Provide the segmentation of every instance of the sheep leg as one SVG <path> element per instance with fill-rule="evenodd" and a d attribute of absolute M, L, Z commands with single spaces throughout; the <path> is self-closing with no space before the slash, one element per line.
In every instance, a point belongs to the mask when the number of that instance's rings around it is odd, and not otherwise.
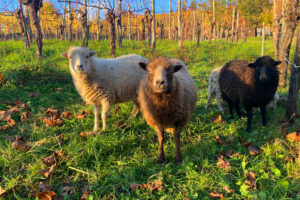
<path fill-rule="evenodd" d="M 93 105 L 94 109 L 94 125 L 93 132 L 97 133 L 96 132 L 98 131 L 99 127 L 99 121 L 100 107 L 100 106 L 95 104 Z"/>
<path fill-rule="evenodd" d="M 220 112 L 224 113 L 224 109 L 221 102 L 221 93 L 218 93 L 217 91 L 216 96 L 217 104 L 220 111 Z"/>
<path fill-rule="evenodd" d="M 238 115 L 239 118 L 241 118 L 242 114 L 240 107 L 238 103 L 235 103 L 234 106 Z"/>
<path fill-rule="evenodd" d="M 263 126 L 266 126 L 267 122 L 266 115 L 266 108 L 267 107 L 263 106 L 261 107 L 260 108 L 260 109 L 262 117 L 262 122 Z"/>
<path fill-rule="evenodd" d="M 208 100 L 207 98 L 207 103 L 205 107 L 207 110 L 210 106 L 211 102 L 214 97 L 215 96 L 213 92 L 212 91 L 209 95 Z"/>
<path fill-rule="evenodd" d="M 182 162 L 182 158 L 180 148 L 180 136 L 182 129 L 182 127 L 176 127 L 175 130 L 174 139 L 176 146 L 176 163 L 178 164 Z"/>
<path fill-rule="evenodd" d="M 102 111 L 101 115 L 102 123 L 102 132 L 104 132 L 106 128 L 107 120 L 106 122 L 107 118 L 107 115 L 109 111 L 110 107 L 110 103 L 107 101 L 102 101 Z"/>
<path fill-rule="evenodd" d="M 165 159 L 164 154 L 163 146 L 164 140 L 164 132 L 163 128 L 157 127 L 155 127 L 156 133 L 157 131 L 158 139 L 158 145 L 159 143 L 158 152 L 159 152 L 157 162 L 158 163 L 160 164 L 164 162 Z"/>
<path fill-rule="evenodd" d="M 251 124 L 253 116 L 252 109 L 252 107 L 245 107 L 245 108 L 247 115 L 247 126 L 246 131 L 249 132 L 250 132 L 251 128 Z"/>
<path fill-rule="evenodd" d="M 227 102 L 229 107 L 230 115 L 231 115 L 230 119 L 234 119 L 233 112 L 233 105 L 232 101 L 228 99 Z"/>

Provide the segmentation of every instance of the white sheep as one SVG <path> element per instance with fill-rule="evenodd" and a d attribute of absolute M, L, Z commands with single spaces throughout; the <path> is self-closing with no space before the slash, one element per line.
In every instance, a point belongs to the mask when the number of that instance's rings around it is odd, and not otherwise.
<path fill-rule="evenodd" d="M 207 102 L 205 107 L 207 110 L 210 106 L 211 102 L 214 98 L 216 98 L 218 109 L 219 107 L 220 112 L 224 113 L 225 110 L 224 109 L 221 102 L 221 93 L 219 83 L 219 74 L 222 67 L 219 67 L 212 70 L 210 75 L 209 77 L 208 96 Z M 276 107 L 277 101 L 279 100 L 279 96 L 277 92 L 276 92 L 272 101 L 268 103 L 267 108 L 270 109 L 275 109 Z"/>
<path fill-rule="evenodd" d="M 222 67 L 217 67 L 219 68 L 214 69 L 211 73 L 209 77 L 209 82 L 208 91 L 209 97 L 208 95 L 207 103 L 205 108 L 208 109 L 213 98 L 216 98 L 218 107 L 221 112 L 224 113 L 224 108 L 222 107 L 221 98 L 221 93 L 219 85 L 219 74 Z"/>
<path fill-rule="evenodd" d="M 138 112 L 138 106 L 137 99 L 138 89 L 140 81 L 146 72 L 140 68 L 138 63 L 141 62 L 148 63 L 147 59 L 141 56 L 132 54 L 110 59 L 106 59 L 94 57 L 96 53 L 95 51 L 89 51 L 88 49 L 81 47 L 71 47 L 67 52 L 61 53 L 61 56 L 69 59 L 69 66 L 75 87 L 80 95 L 86 103 L 93 104 L 95 118 L 93 131 L 97 132 L 99 128 L 99 114 L 100 106 L 102 106 L 102 111 L 101 115 L 102 123 L 102 132 L 104 132 L 106 128 L 106 123 L 107 115 L 112 105 L 118 103 L 133 101 L 135 105 L 131 114 L 135 116 Z"/>

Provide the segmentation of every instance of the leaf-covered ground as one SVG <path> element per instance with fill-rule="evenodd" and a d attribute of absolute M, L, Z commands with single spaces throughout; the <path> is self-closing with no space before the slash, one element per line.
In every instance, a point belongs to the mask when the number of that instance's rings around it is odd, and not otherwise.
<path fill-rule="evenodd" d="M 111 109 L 107 131 L 103 135 L 79 137 L 80 133 L 92 130 L 93 122 L 92 106 L 84 105 L 73 85 L 68 69 L 68 62 L 58 55 L 69 48 L 69 43 L 56 40 L 44 41 L 44 56 L 41 60 L 36 59 L 34 45 L 30 50 L 24 51 L 22 42 L 3 41 L 0 50 L 0 69 L 5 83 L 0 83 L 0 117 L 6 118 L 0 124 L 0 166 L 0 199 L 30 199 L 55 196 L 60 199 L 80 199 L 84 194 L 86 199 L 205 199 L 214 198 L 237 199 L 300 199 L 299 143 L 287 140 L 285 134 L 299 131 L 300 124 L 298 118 L 294 126 L 286 126 L 284 115 L 285 111 L 285 103 L 280 101 L 276 110 L 268 111 L 268 127 L 261 126 L 261 118 L 257 109 L 253 122 L 253 129 L 251 133 L 245 133 L 246 118 L 230 120 L 228 115 L 221 116 L 215 104 L 208 111 L 204 108 L 207 97 L 208 76 L 211 70 L 233 59 L 246 59 L 252 61 L 260 55 L 261 45 L 260 38 L 249 38 L 246 43 L 229 43 L 225 41 L 202 42 L 198 48 L 193 42 L 187 42 L 182 50 L 178 50 L 176 41 L 158 41 L 157 50 L 153 53 L 140 42 L 132 42 L 124 41 L 124 47 L 117 50 L 117 55 L 136 53 L 150 58 L 154 55 L 174 56 L 185 60 L 198 88 L 198 96 L 197 107 L 190 122 L 184 130 L 181 137 L 183 164 L 175 165 L 175 147 L 172 134 L 166 134 L 165 143 L 166 162 L 161 165 L 156 163 L 158 143 L 155 131 L 147 126 L 141 114 L 134 118 L 127 119 L 133 107 L 132 103 L 119 104 Z M 109 57 L 109 41 L 90 41 L 90 49 L 96 50 L 101 57 Z M 274 56 L 272 40 L 267 38 L 265 46 L 265 53 Z M 283 88 L 278 91 L 281 96 L 287 96 L 287 88 Z M 78 41 L 71 45 L 79 45 Z"/>

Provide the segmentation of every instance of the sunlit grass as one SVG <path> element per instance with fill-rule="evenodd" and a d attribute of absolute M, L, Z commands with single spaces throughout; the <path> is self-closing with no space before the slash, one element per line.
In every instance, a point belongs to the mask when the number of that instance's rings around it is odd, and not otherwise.
<path fill-rule="evenodd" d="M 268 128 L 261 127 L 261 117 L 256 110 L 253 122 L 253 132 L 245 133 L 246 118 L 230 120 L 228 115 L 223 116 L 224 124 L 211 122 L 211 118 L 220 114 L 215 104 L 208 111 L 204 108 L 207 97 L 208 76 L 211 70 L 233 59 L 246 59 L 252 61 L 261 54 L 261 38 L 248 38 L 246 43 L 240 41 L 236 44 L 224 41 L 201 42 L 198 48 L 195 42 L 187 42 L 183 49 L 178 51 L 178 42 L 166 40 L 158 40 L 155 52 L 145 47 L 143 42 L 124 41 L 122 49 L 117 47 L 117 55 L 133 53 L 142 55 L 150 59 L 153 55 L 163 55 L 171 57 L 178 57 L 185 60 L 198 89 L 197 109 L 181 136 L 183 160 L 181 165 L 175 165 L 175 146 L 172 134 L 166 134 L 165 145 L 166 162 L 162 165 L 156 164 L 157 150 L 157 137 L 155 131 L 147 126 L 141 114 L 126 121 L 126 130 L 113 127 L 114 122 L 127 119 L 133 107 L 132 103 L 120 104 L 121 110 L 119 114 L 114 114 L 113 107 L 108 120 L 108 129 L 105 134 L 83 139 L 77 137 L 80 132 L 93 130 L 93 115 L 89 114 L 86 119 L 64 119 L 64 125 L 57 127 L 47 127 L 40 120 L 48 107 L 78 113 L 85 109 L 92 112 L 92 106 L 82 106 L 82 101 L 74 87 L 68 69 L 68 61 L 60 57 L 60 53 L 67 50 L 70 45 L 67 41 L 54 40 L 44 41 L 43 59 L 36 59 L 34 44 L 29 50 L 24 51 L 22 42 L 1 42 L 0 55 L 0 65 L 6 84 L 0 86 L 0 111 L 8 108 L 1 101 L 19 100 L 29 105 L 33 111 L 29 122 L 21 122 L 19 115 L 13 115 L 17 125 L 5 131 L 0 131 L 0 186 L 8 190 L 17 184 L 17 190 L 2 198 L 7 199 L 30 199 L 32 194 L 38 194 L 38 186 L 41 181 L 53 186 L 54 191 L 60 194 L 62 182 L 71 183 L 75 188 L 75 194 L 69 195 L 65 199 L 80 199 L 80 188 L 88 184 L 92 199 L 209 199 L 208 194 L 213 191 L 223 193 L 226 199 L 298 199 L 300 190 L 299 165 L 296 161 L 297 144 L 287 141 L 281 131 L 281 125 L 278 121 L 284 119 L 285 105 L 280 102 L 276 110 L 268 112 Z M 51 179 L 45 179 L 38 171 L 45 168 L 41 161 L 42 158 L 50 155 L 64 147 L 67 154 L 58 164 Z M 22 135 L 29 141 L 36 141 L 47 138 L 45 144 L 25 152 L 14 150 L 6 139 L 7 135 L 11 136 Z M 146 183 L 155 179 L 161 179 L 164 184 L 164 191 L 151 192 L 146 190 L 131 191 L 129 187 L 130 183 Z M 240 153 L 240 157 L 227 159 L 231 165 L 231 172 L 227 173 L 216 166 L 218 154 L 228 150 L 233 150 Z M 109 41 L 89 41 L 90 49 L 97 51 L 98 56 L 109 58 Z M 246 148 L 237 139 L 238 135 L 260 147 L 262 151 L 260 155 L 250 156 Z M 246 184 L 244 172 L 253 171 L 256 175 L 257 189 L 243 190 Z M 226 137 L 230 134 L 235 138 L 235 142 L 219 145 L 213 140 L 217 134 Z M 271 39 L 266 39 L 265 54 L 273 57 L 274 51 Z M 57 141 L 56 137 L 63 133 L 65 141 L 61 146 Z M 226 194 L 222 189 L 226 186 L 235 190 L 233 194 Z M 39 92 L 40 96 L 32 99 L 28 96 L 30 92 Z M 296 124 L 288 128 L 288 132 L 295 131 L 299 124 L 299 119 Z M 287 87 L 280 90 L 281 95 L 287 95 Z M 24 85 L 20 84 L 21 79 L 26 79 Z M 81 45 L 76 40 L 71 45 Z M 62 87 L 62 91 L 54 90 Z M 6 123 L 0 121 L 0 126 Z"/>

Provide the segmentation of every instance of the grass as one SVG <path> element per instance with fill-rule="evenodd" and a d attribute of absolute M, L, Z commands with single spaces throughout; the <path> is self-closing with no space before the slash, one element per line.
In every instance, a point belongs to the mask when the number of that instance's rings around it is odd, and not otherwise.
<path fill-rule="evenodd" d="M 245 59 L 253 61 L 260 55 L 261 46 L 260 38 L 249 38 L 247 42 L 229 43 L 225 41 L 202 42 L 198 48 L 194 42 L 186 42 L 186 51 L 177 49 L 177 42 L 165 40 L 157 42 L 157 50 L 153 53 L 146 48 L 142 42 L 135 42 L 124 41 L 124 48 L 117 48 L 117 55 L 136 53 L 150 58 L 154 55 L 174 56 L 185 60 L 198 88 L 198 96 L 197 107 L 190 122 L 184 130 L 181 137 L 183 160 L 181 165 L 175 165 L 175 145 L 171 134 L 166 134 L 165 145 L 166 162 L 162 165 L 156 163 L 158 143 L 155 131 L 147 126 L 141 114 L 126 121 L 126 129 L 113 127 L 113 122 L 128 119 L 133 103 L 120 104 L 121 109 L 119 114 L 114 114 L 112 109 L 108 121 L 108 129 L 105 134 L 84 139 L 77 137 L 80 132 L 93 130 L 93 115 L 89 114 L 86 119 L 66 118 L 62 126 L 48 127 L 39 119 L 45 115 L 47 107 L 78 113 L 85 109 L 92 112 L 92 106 L 82 106 L 82 101 L 74 87 L 68 71 L 68 62 L 58 55 L 70 46 L 68 42 L 54 40 L 44 41 L 44 57 L 39 60 L 35 58 L 35 46 L 25 52 L 22 41 L 10 41 L 2 42 L 0 68 L 6 83 L 0 86 L 0 110 L 5 110 L 9 108 L 3 101 L 12 102 L 17 99 L 30 106 L 32 114 L 28 122 L 21 122 L 19 114 L 15 114 L 11 117 L 18 123 L 14 126 L 0 132 L 0 186 L 7 191 L 16 185 L 16 189 L 11 191 L 2 199 L 33 199 L 39 191 L 39 183 L 43 182 L 53 186 L 53 190 L 61 197 L 62 186 L 67 183 L 75 188 L 74 194 L 65 195 L 63 199 L 79 199 L 82 194 L 81 189 L 87 185 L 90 192 L 88 199 L 209 199 L 208 194 L 214 191 L 221 193 L 228 199 L 300 199 L 299 158 L 299 144 L 287 141 L 281 131 L 281 125 L 278 121 L 284 119 L 285 105 L 280 102 L 276 110 L 268 112 L 268 124 L 266 128 L 261 126 L 261 118 L 257 110 L 253 122 L 253 129 L 251 133 L 245 133 L 246 118 L 230 120 L 228 115 L 223 116 L 224 123 L 214 123 L 210 119 L 220 114 L 215 104 L 208 111 L 204 108 L 207 97 L 208 76 L 212 69 L 232 59 Z M 58 163 L 51 178 L 46 178 L 37 172 L 45 168 L 41 159 L 63 148 L 66 154 Z M 45 144 L 25 152 L 13 149 L 6 136 L 24 136 L 27 141 L 37 141 L 45 139 Z M 231 172 L 227 172 L 216 166 L 218 154 L 228 150 L 233 150 L 242 156 L 225 159 L 231 164 Z M 163 182 L 164 191 L 152 191 L 140 189 L 132 191 L 129 186 L 133 183 L 139 184 L 151 182 L 157 178 Z M 90 40 L 90 49 L 98 51 L 100 57 L 109 57 L 109 41 L 94 42 Z M 238 140 L 239 136 L 261 148 L 261 154 L 252 157 L 247 150 Z M 248 189 L 247 182 L 244 173 L 255 172 L 257 189 Z M 234 142 L 227 142 L 222 145 L 215 143 L 214 138 L 218 135 L 227 138 L 230 133 L 234 138 Z M 272 40 L 267 38 L 265 45 L 265 53 L 274 56 Z M 295 131 L 300 126 L 299 119 L 296 124 L 287 128 L 287 132 Z M 236 191 L 227 195 L 222 189 L 226 186 Z M 40 92 L 39 96 L 31 99 L 28 95 L 32 92 Z M 60 144 L 57 139 L 60 134 L 64 134 L 64 143 Z M 279 89 L 281 95 L 287 96 L 287 88 Z M 71 45 L 80 45 L 78 41 Z M 0 121 L 0 126 L 7 123 Z M 62 91 L 54 90 L 62 87 Z"/>

